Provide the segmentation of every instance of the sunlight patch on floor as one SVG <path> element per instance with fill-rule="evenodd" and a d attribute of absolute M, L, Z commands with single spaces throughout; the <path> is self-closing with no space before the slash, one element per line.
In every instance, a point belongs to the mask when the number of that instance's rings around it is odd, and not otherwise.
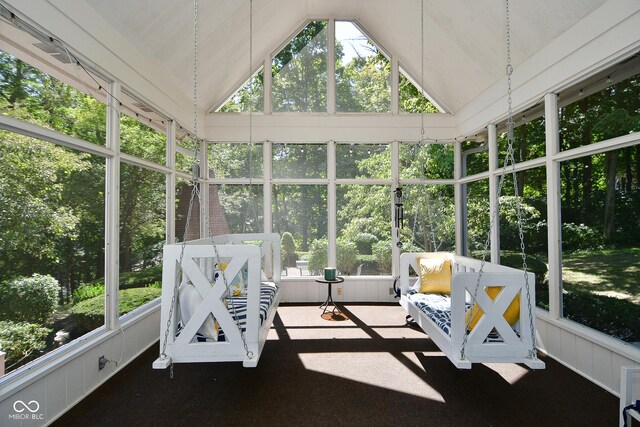
<path fill-rule="evenodd" d="M 516 364 L 506 363 L 508 364 L 500 363 L 484 363 L 484 365 L 495 372 L 503 378 L 507 382 L 512 385 L 516 383 L 531 371 L 525 367 Z"/>
<path fill-rule="evenodd" d="M 376 366 L 371 365 L 372 353 L 302 353 L 299 357 L 305 368 L 309 370 L 395 391 L 420 397 L 440 402 L 444 402 L 442 395 L 429 385 L 412 370 L 407 367 L 391 354 L 375 353 Z M 413 353 L 402 353 L 418 366 L 421 373 L 423 369 Z M 376 375 L 371 375 L 372 370 L 376 370 Z"/>

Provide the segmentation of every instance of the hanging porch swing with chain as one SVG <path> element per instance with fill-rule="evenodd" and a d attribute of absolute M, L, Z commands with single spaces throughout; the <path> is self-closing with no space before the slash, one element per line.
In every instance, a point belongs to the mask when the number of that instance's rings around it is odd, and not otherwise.
<path fill-rule="evenodd" d="M 491 213 L 490 225 L 481 260 L 442 252 L 412 252 L 400 254 L 400 276 L 401 304 L 407 312 L 457 368 L 468 369 L 475 363 L 523 363 L 533 369 L 542 369 L 546 366 L 537 357 L 535 324 L 533 309 L 535 303 L 534 274 L 527 271 L 522 218 L 516 178 L 513 143 L 514 135 L 514 123 L 512 115 L 511 78 L 513 70 L 511 62 L 511 41 L 509 11 L 509 0 L 506 0 L 507 77 L 508 113 L 506 125 L 508 147 L 497 190 L 498 202 L 507 174 L 507 166 L 511 165 L 511 174 L 513 178 L 523 269 L 519 270 L 485 261 L 497 211 Z M 422 40 L 422 61 L 424 64 L 424 0 L 421 0 Z M 410 268 L 420 275 L 412 286 L 410 280 Z"/>
<path fill-rule="evenodd" d="M 281 297 L 280 286 L 280 236 L 274 233 L 250 234 L 229 234 L 210 237 L 209 222 L 207 218 L 206 237 L 186 242 L 194 203 L 197 196 L 202 212 L 194 213 L 205 219 L 200 187 L 208 184 L 201 176 L 201 169 L 197 163 L 200 141 L 195 135 L 193 139 L 196 148 L 191 185 L 192 190 L 182 243 L 165 245 L 163 253 L 163 269 L 161 307 L 160 357 L 152 364 L 155 369 L 170 368 L 173 377 L 173 363 L 242 361 L 244 367 L 256 367 L 258 362 Z M 194 136 L 198 129 L 197 59 L 198 55 L 198 0 L 194 0 L 194 23 L 193 122 Z M 250 51 L 249 55 L 250 69 L 252 65 L 253 0 L 249 0 Z M 251 119 L 249 125 L 250 140 L 247 151 L 252 152 Z"/>

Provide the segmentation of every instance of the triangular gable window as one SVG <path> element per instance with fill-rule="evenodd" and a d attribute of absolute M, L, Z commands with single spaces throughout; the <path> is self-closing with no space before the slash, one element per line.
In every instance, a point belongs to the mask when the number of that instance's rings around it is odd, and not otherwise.
<path fill-rule="evenodd" d="M 263 112 L 263 101 L 264 87 L 263 82 L 264 77 L 263 68 L 261 67 L 259 71 L 243 84 L 227 101 L 218 111 L 223 112 L 246 112 L 250 111 L 255 112 Z"/>
<path fill-rule="evenodd" d="M 272 93 L 272 108 L 274 112 L 327 112 L 327 56 L 328 50 L 327 21 L 312 21 L 289 42 L 272 60 L 272 74 L 273 78 Z"/>
<path fill-rule="evenodd" d="M 335 21 L 336 79 L 336 112 L 390 112 L 391 108 L 390 71 L 390 60 L 353 22 L 345 21 Z"/>
<path fill-rule="evenodd" d="M 399 70 L 399 108 L 400 112 L 411 113 L 444 113 L 443 109 L 439 107 L 427 97 L 424 91 L 419 90 L 416 83 L 413 82 L 401 67 Z"/>

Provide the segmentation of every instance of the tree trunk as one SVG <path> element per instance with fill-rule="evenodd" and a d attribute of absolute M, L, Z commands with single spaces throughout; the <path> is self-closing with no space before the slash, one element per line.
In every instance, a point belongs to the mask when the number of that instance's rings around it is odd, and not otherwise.
<path fill-rule="evenodd" d="M 605 198 L 604 227 L 604 236 L 607 241 L 609 241 L 615 236 L 615 187 L 617 163 L 617 152 L 607 152 L 605 155 L 605 172 L 607 183 Z"/>
<path fill-rule="evenodd" d="M 16 59 L 15 64 L 16 68 L 16 72 L 14 77 L 10 79 L 10 85 L 8 103 L 13 107 L 15 103 L 25 97 L 24 84 L 23 82 L 24 78 L 25 68 L 25 64 L 20 59 Z"/>

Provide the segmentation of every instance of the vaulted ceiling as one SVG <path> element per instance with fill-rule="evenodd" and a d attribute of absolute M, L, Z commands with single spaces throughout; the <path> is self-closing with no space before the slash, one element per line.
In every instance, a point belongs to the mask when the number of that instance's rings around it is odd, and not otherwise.
<path fill-rule="evenodd" d="M 165 113 L 188 116 L 193 92 L 193 0 L 0 0 L 36 26 L 49 31 L 90 63 L 97 65 Z M 354 20 L 418 82 L 421 75 L 421 0 L 253 0 L 253 65 L 249 65 L 250 37 L 249 0 L 198 0 L 198 67 L 199 107 L 201 111 L 210 111 L 220 105 L 257 69 L 311 19 Z M 637 50 L 640 43 L 636 22 L 640 19 L 640 4 L 635 0 L 510 0 L 511 42 L 515 89 L 526 87 L 525 94 L 514 102 L 524 105 L 543 93 L 606 64 L 622 51 Z M 486 112 L 488 106 L 504 103 L 506 54 L 506 16 L 504 0 L 424 0 L 424 89 L 448 112 L 470 130 L 488 120 L 495 120 L 496 111 Z M 540 75 L 551 74 L 558 81 L 541 83 Z M 606 45 L 607 34 L 616 44 L 623 34 L 620 47 Z M 623 24 L 628 26 L 615 32 L 609 30 Z M 73 72 L 67 72 L 68 78 L 73 78 Z M 13 42 L 5 37 L 5 45 Z"/>
<path fill-rule="evenodd" d="M 425 90 L 450 112 L 455 113 L 504 75 L 506 61 L 505 2 L 496 0 L 424 0 Z M 331 17 L 356 20 L 384 49 L 397 57 L 402 67 L 418 80 L 421 74 L 421 4 L 418 0 L 253 0 L 253 54 L 255 67 L 285 43 L 309 19 Z M 104 20 L 123 36 L 186 94 L 191 93 L 194 16 L 192 2 L 169 0 L 85 0 Z M 199 82 L 202 109 L 216 107 L 249 77 L 249 0 L 201 0 L 198 7 Z M 603 4 L 607 0 L 511 0 L 512 59 L 515 68 Z"/>

